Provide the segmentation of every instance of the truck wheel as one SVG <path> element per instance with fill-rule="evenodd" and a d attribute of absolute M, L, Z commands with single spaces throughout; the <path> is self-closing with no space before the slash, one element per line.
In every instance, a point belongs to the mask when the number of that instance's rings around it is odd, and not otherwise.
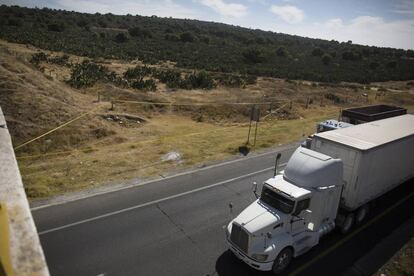
<path fill-rule="evenodd" d="M 342 234 L 347 234 L 350 230 L 352 227 L 354 223 L 355 217 L 353 213 L 348 213 L 350 214 L 347 214 L 343 223 L 340 229 Z"/>
<path fill-rule="evenodd" d="M 293 251 L 291 248 L 287 247 L 288 248 L 285 248 L 280 252 L 275 260 L 272 268 L 272 272 L 275 274 L 278 274 L 282 272 L 288 266 L 291 261 L 293 255 Z"/>
<path fill-rule="evenodd" d="M 363 205 L 365 206 L 360 207 L 357 212 L 355 218 L 355 220 L 356 224 L 360 224 L 366 217 L 368 213 L 369 209 L 368 205 Z"/>

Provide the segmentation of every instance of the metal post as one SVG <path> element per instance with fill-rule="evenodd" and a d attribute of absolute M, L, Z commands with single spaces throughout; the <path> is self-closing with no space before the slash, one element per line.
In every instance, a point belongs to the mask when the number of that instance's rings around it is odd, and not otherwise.
<path fill-rule="evenodd" d="M 254 142 L 253 146 L 255 146 L 256 142 L 257 132 L 258 125 L 258 121 L 256 121 L 255 131 Z"/>
<path fill-rule="evenodd" d="M 249 143 L 249 141 L 251 129 L 252 119 L 250 121 L 249 127 L 248 136 L 246 144 L 247 146 Z"/>

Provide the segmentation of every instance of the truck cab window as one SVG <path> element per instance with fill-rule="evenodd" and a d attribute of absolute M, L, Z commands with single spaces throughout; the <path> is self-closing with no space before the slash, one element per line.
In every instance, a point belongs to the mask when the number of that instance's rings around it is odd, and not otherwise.
<path fill-rule="evenodd" d="M 307 209 L 308 207 L 309 209 L 310 199 L 311 198 L 306 198 L 308 199 L 304 199 L 298 202 L 296 208 L 295 213 L 294 211 L 293 215 L 299 215 L 302 211 Z"/>
<path fill-rule="evenodd" d="M 274 208 L 284 213 L 289 214 L 293 211 L 294 205 L 294 201 L 287 198 L 277 193 L 265 186 L 264 185 L 260 199 L 261 201 Z"/>

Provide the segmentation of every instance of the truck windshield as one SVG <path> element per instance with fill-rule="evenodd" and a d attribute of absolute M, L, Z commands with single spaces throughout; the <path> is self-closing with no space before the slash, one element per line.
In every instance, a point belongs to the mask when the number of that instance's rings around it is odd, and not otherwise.
<path fill-rule="evenodd" d="M 265 186 L 263 186 L 262 194 L 261 195 L 260 200 L 270 206 L 287 214 L 291 213 L 293 211 L 294 205 L 294 201 L 288 199 L 282 196 Z"/>

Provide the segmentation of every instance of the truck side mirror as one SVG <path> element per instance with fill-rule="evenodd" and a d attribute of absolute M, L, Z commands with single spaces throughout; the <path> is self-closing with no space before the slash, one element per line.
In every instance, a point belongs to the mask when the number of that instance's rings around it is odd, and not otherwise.
<path fill-rule="evenodd" d="M 259 197 L 257 193 L 257 183 L 255 182 L 253 182 L 253 191 L 256 198 L 258 198 Z"/>

